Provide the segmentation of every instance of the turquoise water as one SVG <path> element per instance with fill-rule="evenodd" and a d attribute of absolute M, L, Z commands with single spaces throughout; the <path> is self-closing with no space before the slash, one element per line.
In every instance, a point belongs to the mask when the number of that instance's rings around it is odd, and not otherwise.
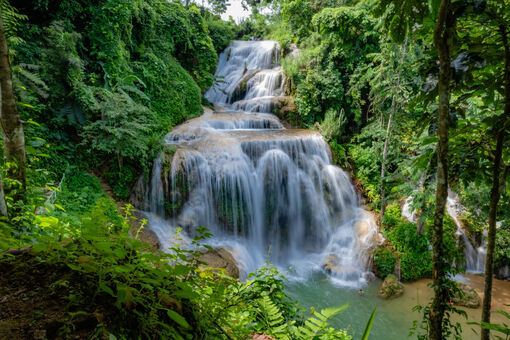
<path fill-rule="evenodd" d="M 364 287 L 364 295 L 360 296 L 357 289 L 335 286 L 325 274 L 318 273 L 303 282 L 291 281 L 286 284 L 289 295 L 299 301 L 301 306 L 308 309 L 312 306 L 318 310 L 328 307 L 339 306 L 349 302 L 349 308 L 342 314 L 333 319 L 331 324 L 339 328 L 347 328 L 354 339 L 359 339 L 373 310 L 377 307 L 374 323 L 370 335 L 370 339 L 390 340 L 408 339 L 409 330 L 414 320 L 420 318 L 420 313 L 410 311 L 412 307 L 408 299 L 384 300 L 375 296 L 380 285 L 380 280 L 372 282 Z M 421 303 L 426 303 L 425 298 L 421 298 Z M 420 301 L 417 296 L 413 301 Z M 411 295 L 412 291 L 405 294 Z"/>
<path fill-rule="evenodd" d="M 417 305 L 426 305 L 432 297 L 433 291 L 427 285 L 431 280 L 423 279 L 415 282 L 405 283 L 405 290 L 403 296 L 390 300 L 385 300 L 377 297 L 377 291 L 381 284 L 381 280 L 371 281 L 364 289 L 364 295 L 360 296 L 357 289 L 338 286 L 328 276 L 319 272 L 303 281 L 289 281 L 285 284 L 289 295 L 300 302 L 301 306 L 308 309 L 313 306 L 317 311 L 324 308 L 339 306 L 349 302 L 349 308 L 342 314 L 333 319 L 331 324 L 337 328 L 348 329 L 355 339 L 360 339 L 372 311 L 377 307 L 375 318 L 369 340 L 396 340 L 415 339 L 416 336 L 408 336 L 414 320 L 422 320 L 422 315 L 417 312 L 412 312 L 412 308 Z M 510 314 L 510 307 L 505 306 L 510 300 L 510 281 L 493 280 L 493 312 L 491 316 L 491 321 L 497 323 L 508 323 L 507 319 L 494 311 L 501 308 Z M 467 322 L 473 321 L 478 322 L 481 317 L 481 307 L 474 309 L 459 308 L 466 312 L 468 319 L 457 315 L 452 316 L 452 323 L 460 322 L 462 326 L 462 340 L 476 340 L 480 338 L 478 326 L 468 325 Z M 461 279 L 477 290 L 482 298 L 484 284 L 484 277 L 479 275 L 464 274 Z"/>

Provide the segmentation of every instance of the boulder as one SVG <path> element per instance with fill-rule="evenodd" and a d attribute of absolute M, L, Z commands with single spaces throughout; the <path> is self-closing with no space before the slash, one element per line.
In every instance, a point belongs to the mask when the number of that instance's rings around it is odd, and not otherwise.
<path fill-rule="evenodd" d="M 337 255 L 333 254 L 329 254 L 322 262 L 322 266 L 325 271 L 330 274 L 333 273 L 341 272 L 343 270 L 342 266 L 339 265 L 339 259 Z"/>
<path fill-rule="evenodd" d="M 452 303 L 457 306 L 461 306 L 474 309 L 480 307 L 480 298 L 478 294 L 475 289 L 464 283 L 458 283 L 458 287 L 460 291 L 452 300 Z"/>
<path fill-rule="evenodd" d="M 377 224 L 377 215 L 374 211 L 363 210 L 361 218 L 356 222 L 355 227 L 357 233 L 358 243 L 362 249 L 366 251 L 376 248 L 383 243 L 385 239 L 379 232 L 379 228 Z"/>
<path fill-rule="evenodd" d="M 140 241 L 141 241 L 149 245 L 153 251 L 158 250 L 159 250 L 161 246 L 160 241 L 156 233 L 152 230 L 145 227 L 141 231 L 138 236 Z"/>
<path fill-rule="evenodd" d="M 360 276 L 366 276 L 358 269 L 348 265 L 342 264 L 338 256 L 334 254 L 330 254 L 322 261 L 322 268 L 329 274 L 336 277 L 340 277 L 347 280 L 356 280 L 360 278 Z M 368 277 L 365 278 L 369 279 Z"/>
<path fill-rule="evenodd" d="M 404 286 L 398 281 L 397 277 L 391 274 L 384 279 L 384 280 L 378 292 L 378 296 L 385 299 L 390 299 L 395 298 L 402 295 L 404 292 Z"/>
<path fill-rule="evenodd" d="M 234 278 L 239 278 L 240 272 L 235 259 L 230 249 L 222 248 L 215 248 L 208 250 L 210 249 L 203 250 L 201 255 L 197 259 L 205 264 L 198 265 L 200 269 L 205 269 L 207 268 L 215 270 L 222 270 L 227 275 Z"/>

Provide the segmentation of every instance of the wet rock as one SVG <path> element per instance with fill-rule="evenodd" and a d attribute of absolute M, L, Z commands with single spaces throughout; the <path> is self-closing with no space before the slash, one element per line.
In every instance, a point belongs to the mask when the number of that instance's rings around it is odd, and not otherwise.
<path fill-rule="evenodd" d="M 282 120 L 282 124 L 287 128 L 294 128 L 303 126 L 302 117 L 300 116 L 298 108 L 294 101 L 292 97 L 288 96 L 282 96 L 274 99 L 277 109 L 275 113 Z M 286 85 L 286 93 L 291 92 L 288 89 L 289 85 Z"/>
<path fill-rule="evenodd" d="M 131 204 L 138 209 L 145 209 L 145 203 L 148 197 L 148 187 L 147 182 L 144 175 L 142 174 L 132 187 L 128 201 Z"/>
<path fill-rule="evenodd" d="M 332 273 L 339 272 L 342 268 L 339 264 L 339 260 L 338 256 L 333 254 L 330 254 L 323 260 L 322 265 L 323 269 L 327 272 L 331 274 Z"/>
<path fill-rule="evenodd" d="M 398 281 L 397 277 L 391 274 L 384 279 L 384 280 L 378 292 L 378 296 L 385 299 L 390 299 L 395 298 L 401 296 L 404 292 L 404 285 L 399 282 Z"/>
<path fill-rule="evenodd" d="M 382 244 L 384 240 L 383 236 L 379 233 L 379 229 L 376 222 L 377 216 L 376 212 L 364 210 L 362 213 L 362 218 L 356 222 L 355 227 L 357 232 L 358 240 L 359 245 L 366 251 L 373 249 Z"/>
<path fill-rule="evenodd" d="M 504 280 L 510 280 L 510 268 L 508 264 L 501 264 L 495 268 L 495 275 L 497 279 Z"/>
<path fill-rule="evenodd" d="M 359 270 L 355 268 L 350 266 L 342 265 L 340 260 L 338 256 L 334 254 L 330 254 L 323 260 L 322 267 L 328 274 L 335 276 L 340 276 L 348 280 L 356 280 L 363 274 Z"/>
<path fill-rule="evenodd" d="M 220 248 L 215 248 L 211 249 L 203 250 L 201 255 L 197 259 L 205 264 L 198 265 L 200 269 L 204 269 L 209 268 L 209 269 L 225 271 L 224 272 L 226 275 L 234 278 L 239 278 L 240 272 L 235 259 L 232 253 L 232 249 Z"/>
<path fill-rule="evenodd" d="M 480 298 L 478 294 L 475 289 L 464 283 L 458 283 L 458 287 L 461 293 L 457 294 L 452 300 L 452 303 L 457 306 L 461 306 L 474 309 L 480 307 Z"/>
<path fill-rule="evenodd" d="M 138 236 L 140 241 L 146 243 L 150 246 L 152 250 L 159 250 L 161 246 L 160 241 L 157 235 L 153 230 L 147 228 L 143 228 L 145 229 L 142 229 Z"/>

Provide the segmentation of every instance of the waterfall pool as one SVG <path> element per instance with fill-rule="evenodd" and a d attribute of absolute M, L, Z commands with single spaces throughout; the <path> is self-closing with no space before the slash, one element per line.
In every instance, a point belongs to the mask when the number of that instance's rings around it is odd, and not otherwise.
<path fill-rule="evenodd" d="M 400 297 L 386 301 L 376 296 L 381 283 L 380 279 L 373 281 L 364 287 L 364 296 L 359 296 L 358 290 L 335 285 L 326 274 L 318 273 L 302 281 L 289 281 L 286 285 L 288 294 L 299 301 L 301 306 L 307 308 L 313 307 L 317 310 L 349 303 L 349 308 L 342 314 L 333 319 L 331 324 L 339 328 L 348 328 L 354 339 L 359 339 L 373 310 L 377 308 L 373 326 L 369 339 L 386 340 L 415 339 L 417 336 L 409 337 L 409 332 L 414 320 L 421 320 L 421 315 L 417 312 L 413 312 L 412 308 L 417 305 L 425 305 L 432 296 L 432 290 L 426 286 L 431 280 L 423 279 L 415 282 L 405 283 L 405 293 Z M 479 330 L 476 326 L 467 324 L 467 322 L 479 322 L 481 315 L 481 307 L 474 309 L 461 308 L 468 313 L 468 320 L 456 315 L 453 320 L 462 324 L 462 339 L 467 340 L 479 339 Z M 510 281 L 494 280 L 493 299 L 493 310 L 500 309 L 510 313 L 510 307 L 504 306 L 510 302 Z M 462 278 L 483 297 L 483 276 L 467 274 Z M 504 317 L 496 313 L 492 313 L 492 322 L 508 322 Z"/>

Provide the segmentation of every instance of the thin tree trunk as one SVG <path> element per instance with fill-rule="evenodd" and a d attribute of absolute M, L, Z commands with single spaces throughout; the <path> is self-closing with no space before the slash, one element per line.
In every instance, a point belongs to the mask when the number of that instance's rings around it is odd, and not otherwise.
<path fill-rule="evenodd" d="M 390 115 L 388 121 L 385 140 L 383 152 L 383 158 L 381 168 L 381 179 L 380 183 L 381 189 L 381 210 L 380 212 L 381 220 L 383 219 L 385 212 L 386 204 L 385 199 L 385 176 L 386 166 L 387 152 L 391 130 L 392 119 L 394 114 L 394 110 L 396 99 L 395 93 L 392 100 Z M 400 76 L 400 72 L 397 81 L 397 87 L 399 82 Z"/>
<path fill-rule="evenodd" d="M 8 215 L 8 211 L 6 203 L 4 191 L 3 186 L 3 180 L 1 174 L 0 175 L 0 215 L 3 216 L 7 217 Z"/>
<path fill-rule="evenodd" d="M 391 135 L 391 131 L 392 119 L 396 109 L 396 98 L 398 90 L 400 83 L 401 74 L 402 70 L 400 69 L 397 75 L 396 84 L 394 88 L 389 118 L 386 131 L 385 144 L 384 142 L 383 157 L 381 167 L 381 179 L 380 183 L 381 189 L 381 210 L 380 215 L 382 221 L 385 213 L 386 204 L 385 199 L 385 177 L 386 167 L 387 153 L 390 135 Z M 401 51 L 402 55 L 401 58 L 400 65 L 403 63 L 405 56 L 407 45 L 408 38 L 406 37 L 404 44 L 403 50 Z"/>
<path fill-rule="evenodd" d="M 433 261 L 433 281 L 435 293 L 429 317 L 429 338 L 433 340 L 441 340 L 443 336 L 443 320 L 447 304 L 447 300 L 449 293 L 446 284 L 446 262 L 444 257 L 443 236 L 443 222 L 448 191 L 448 157 L 450 85 L 451 73 L 450 69 L 451 57 L 451 49 L 455 23 L 455 19 L 452 14 L 450 0 L 442 0 L 434 34 L 434 42 L 438 53 L 440 65 L 438 84 L 439 107 L 438 120 L 438 145 L 436 197 L 432 235 Z"/>
<path fill-rule="evenodd" d="M 494 269 L 494 257 L 496 230 L 497 210 L 502 185 L 501 180 L 504 181 L 506 176 L 500 178 L 502 159 L 503 146 L 507 129 L 510 123 L 510 48 L 508 44 L 506 27 L 502 25 L 498 28 L 502 38 L 505 51 L 505 69 L 504 73 L 505 83 L 505 104 L 503 117 L 504 121 L 497 135 L 496 149 L 494 155 L 492 186 L 491 190 L 489 208 L 489 216 L 488 239 L 487 253 L 485 269 L 485 280 L 484 297 L 482 307 L 482 322 L 490 323 L 490 310 Z M 481 340 L 489 340 L 490 336 L 490 329 L 482 329 L 481 336 Z M 505 169 L 504 176 L 508 170 Z"/>
<path fill-rule="evenodd" d="M 0 75 L 1 97 L 1 106 L 0 123 L 1 123 L 6 161 L 16 164 L 8 170 L 8 177 L 21 182 L 21 192 L 25 192 L 26 182 L 25 163 L 26 161 L 23 125 L 18 110 L 12 86 L 12 75 L 9 57 L 9 51 L 3 26 L 2 19 L 0 15 Z"/>

